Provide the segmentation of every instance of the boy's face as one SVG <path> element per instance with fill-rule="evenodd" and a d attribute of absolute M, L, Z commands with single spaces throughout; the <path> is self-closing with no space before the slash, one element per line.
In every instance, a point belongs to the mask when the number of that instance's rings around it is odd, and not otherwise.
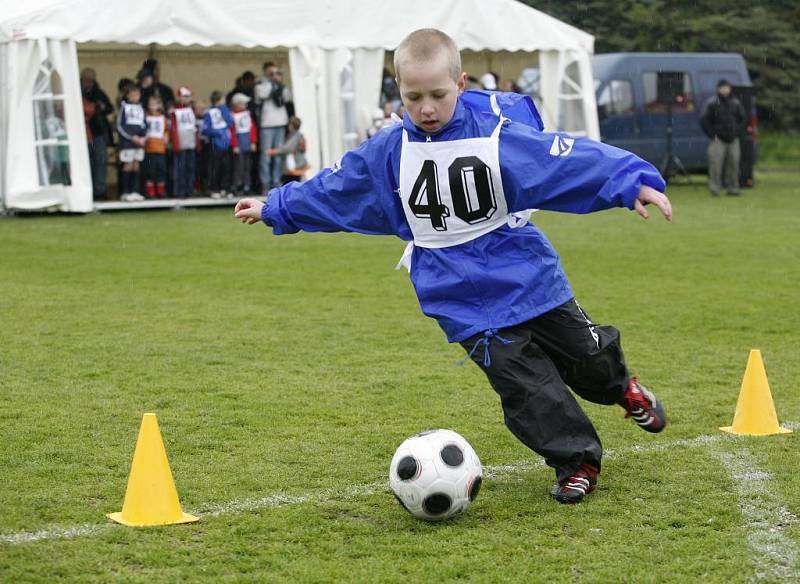
<path fill-rule="evenodd" d="M 141 97 L 140 91 L 138 89 L 132 89 L 128 92 L 126 101 L 130 103 L 138 103 Z"/>
<path fill-rule="evenodd" d="M 148 110 L 151 112 L 156 112 L 160 110 L 161 108 L 161 100 L 156 98 L 151 97 L 148 101 Z"/>
<path fill-rule="evenodd" d="M 456 82 L 451 76 L 446 50 L 442 50 L 430 61 L 423 63 L 408 63 L 403 65 L 400 77 L 399 88 L 406 110 L 414 124 L 429 133 L 435 132 L 442 128 L 453 116 L 458 96 L 464 91 L 466 76 L 463 71 Z"/>

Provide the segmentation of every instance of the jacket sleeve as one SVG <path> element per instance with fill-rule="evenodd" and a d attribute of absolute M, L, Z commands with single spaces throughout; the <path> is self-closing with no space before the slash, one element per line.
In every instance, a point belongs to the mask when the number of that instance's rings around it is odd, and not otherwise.
<path fill-rule="evenodd" d="M 713 122 L 714 108 L 712 99 L 708 99 L 704 105 L 700 120 L 700 124 L 703 131 L 710 139 L 714 139 Z"/>
<path fill-rule="evenodd" d="M 395 230 L 383 206 L 393 193 L 389 187 L 383 147 L 367 141 L 355 150 L 348 152 L 331 168 L 326 168 L 306 182 L 291 182 L 270 192 L 262 211 L 262 221 L 272 228 L 275 235 L 294 233 L 299 231 L 316 232 L 336 232 L 341 231 L 377 235 L 395 234 Z"/>
<path fill-rule="evenodd" d="M 178 141 L 177 118 L 174 110 L 169 117 L 169 135 L 170 141 L 174 149 L 178 145 Z"/>
<path fill-rule="evenodd" d="M 102 90 L 98 88 L 97 101 L 102 103 L 101 113 L 103 116 L 107 116 L 114 112 L 114 108 L 111 102 L 106 93 Z"/>
<path fill-rule="evenodd" d="M 276 148 L 277 154 L 282 155 L 288 154 L 296 152 L 301 134 L 299 132 L 295 132 L 282 144 Z"/>
<path fill-rule="evenodd" d="M 522 124 L 506 122 L 500 136 L 500 160 L 504 189 L 510 212 L 537 209 L 575 213 L 587 213 L 615 207 L 633 208 L 641 186 L 646 185 L 663 192 L 666 184 L 654 166 L 627 151 L 586 138 L 572 138 L 565 134 L 542 133 Z"/>
<path fill-rule="evenodd" d="M 125 130 L 126 121 L 125 110 L 121 107 L 118 113 L 117 118 L 117 131 L 121 137 L 127 140 L 132 140 L 133 136 Z"/>
<path fill-rule="evenodd" d="M 201 133 L 206 136 L 213 136 L 214 132 L 213 131 L 210 114 L 207 111 L 203 116 Z"/>

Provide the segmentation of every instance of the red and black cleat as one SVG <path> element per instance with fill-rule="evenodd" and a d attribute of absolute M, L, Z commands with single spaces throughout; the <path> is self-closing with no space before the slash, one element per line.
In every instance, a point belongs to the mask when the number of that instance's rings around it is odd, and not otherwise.
<path fill-rule="evenodd" d="M 563 480 L 555 484 L 551 489 L 550 494 L 554 499 L 563 504 L 573 504 L 581 502 L 586 495 L 594 491 L 597 483 L 598 469 L 592 465 L 588 464 L 583 464 L 574 474 Z"/>
<path fill-rule="evenodd" d="M 626 418 L 631 417 L 643 429 L 652 433 L 661 432 L 665 427 L 667 422 L 664 407 L 649 390 L 639 383 L 637 377 L 631 377 L 623 399 L 622 406 L 626 411 Z"/>

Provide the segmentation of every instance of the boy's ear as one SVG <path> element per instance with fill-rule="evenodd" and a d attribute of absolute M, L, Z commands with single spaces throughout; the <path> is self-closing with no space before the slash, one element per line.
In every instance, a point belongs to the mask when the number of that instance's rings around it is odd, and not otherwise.
<path fill-rule="evenodd" d="M 466 86 L 466 82 L 467 76 L 466 72 L 462 72 L 457 82 L 458 91 L 459 95 L 465 91 Z"/>

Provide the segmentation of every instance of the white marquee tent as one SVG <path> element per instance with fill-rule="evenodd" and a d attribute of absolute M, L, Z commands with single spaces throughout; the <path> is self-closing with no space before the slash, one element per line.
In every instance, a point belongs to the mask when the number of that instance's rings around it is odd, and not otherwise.
<path fill-rule="evenodd" d="M 439 28 L 451 35 L 462 49 L 538 52 L 541 81 L 541 103 L 546 127 L 599 138 L 590 62 L 594 37 L 514 0 L 408 0 L 390 5 L 380 0 L 239 0 L 230 4 L 202 0 L 136 0 L 29 0 L 4 10 L 0 18 L 0 209 L 55 209 L 84 213 L 93 210 L 90 174 L 80 90 L 76 43 L 107 42 L 170 45 L 226 45 L 288 49 L 295 105 L 309 144 L 319 146 L 308 154 L 314 168 L 334 162 L 353 141 L 356 132 L 362 135 L 378 102 L 385 51 L 392 50 L 409 31 L 425 27 Z"/>

